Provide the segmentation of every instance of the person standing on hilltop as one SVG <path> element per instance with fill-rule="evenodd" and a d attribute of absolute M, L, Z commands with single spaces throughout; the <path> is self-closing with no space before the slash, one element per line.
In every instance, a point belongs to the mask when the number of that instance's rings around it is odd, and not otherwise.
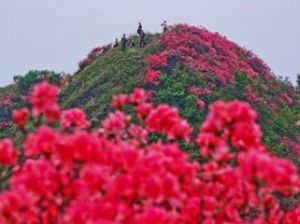
<path fill-rule="evenodd" d="M 115 42 L 113 46 L 115 48 L 119 46 L 119 42 L 117 37 L 115 40 Z"/>
<path fill-rule="evenodd" d="M 142 25 L 140 21 L 138 24 L 137 32 L 140 37 L 142 30 Z"/>
<path fill-rule="evenodd" d="M 121 47 L 122 51 L 125 51 L 127 46 L 125 45 L 127 45 L 127 41 L 126 36 L 124 33 L 121 40 Z"/>
<path fill-rule="evenodd" d="M 168 30 L 168 28 L 166 20 L 164 20 L 162 24 L 161 25 L 162 29 L 163 27 L 163 33 L 166 33 Z"/>
<path fill-rule="evenodd" d="M 140 46 L 141 48 L 145 47 L 146 44 L 145 39 L 146 34 L 145 34 L 143 30 L 141 30 L 140 37 Z"/>

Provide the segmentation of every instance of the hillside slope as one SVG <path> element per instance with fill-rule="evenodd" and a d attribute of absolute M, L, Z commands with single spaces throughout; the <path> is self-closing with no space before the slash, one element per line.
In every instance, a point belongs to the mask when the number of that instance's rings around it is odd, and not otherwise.
<path fill-rule="evenodd" d="M 265 143 L 272 151 L 281 156 L 286 156 L 295 160 L 300 153 L 299 144 L 299 128 L 295 125 L 299 108 L 299 94 L 289 82 L 275 77 L 268 66 L 260 59 L 249 51 L 242 48 L 218 34 L 209 32 L 205 29 L 181 24 L 170 28 L 168 33 L 160 35 L 147 35 L 147 47 L 142 49 L 135 47 L 123 52 L 118 48 L 105 47 L 93 49 L 85 59 L 81 61 L 79 70 L 67 81 L 62 85 L 61 100 L 63 107 L 80 107 L 85 109 L 91 118 L 103 118 L 111 109 L 111 99 L 114 94 L 132 91 L 136 86 L 145 88 L 152 96 L 153 102 L 170 104 L 179 108 L 181 115 L 187 118 L 192 125 L 202 122 L 208 111 L 208 105 L 217 100 L 228 100 L 237 99 L 249 102 L 259 113 L 259 122 L 263 130 Z M 9 122 L 7 115 L 12 109 L 11 104 L 2 104 L 0 121 Z M 11 135 L 11 126 L 2 127 L 1 136 Z M 12 100 L 20 102 L 20 96 Z M 131 37 L 137 42 L 137 36 Z M 198 129 L 197 125 L 193 128 Z"/>
<path fill-rule="evenodd" d="M 98 56 L 87 66 L 75 73 L 70 83 L 64 86 L 62 90 L 61 97 L 62 106 L 66 108 L 69 107 L 83 107 L 91 117 L 103 117 L 108 112 L 110 103 L 113 95 L 120 92 L 128 93 L 136 86 L 141 86 L 143 80 L 145 63 L 144 60 L 148 55 L 155 52 L 158 48 L 158 35 L 149 35 L 148 38 L 149 43 L 146 48 L 142 49 L 138 48 L 134 48 L 128 49 L 125 53 L 118 48 L 113 48 Z M 131 37 L 136 40 L 138 37 Z"/>

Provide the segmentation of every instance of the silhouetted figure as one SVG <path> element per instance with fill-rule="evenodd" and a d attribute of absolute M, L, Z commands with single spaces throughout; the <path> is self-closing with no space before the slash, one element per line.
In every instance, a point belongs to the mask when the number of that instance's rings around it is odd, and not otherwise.
<path fill-rule="evenodd" d="M 124 52 L 126 49 L 127 41 L 126 36 L 124 33 L 121 40 L 121 48 Z"/>
<path fill-rule="evenodd" d="M 132 40 L 131 46 L 132 48 L 136 46 L 136 43 L 133 41 Z"/>
<path fill-rule="evenodd" d="M 141 30 L 140 37 L 140 46 L 141 48 L 145 47 L 146 44 L 145 39 L 146 34 L 145 34 L 143 30 Z"/>
<path fill-rule="evenodd" d="M 127 41 L 127 45 L 130 49 L 131 48 L 135 47 L 135 42 L 130 38 L 129 37 Z"/>
<path fill-rule="evenodd" d="M 163 33 L 169 32 L 168 31 L 168 26 L 166 20 L 164 20 L 164 21 L 161 25 L 161 26 L 163 29 Z"/>
<path fill-rule="evenodd" d="M 115 48 L 119 46 L 119 42 L 117 37 L 115 40 L 115 42 L 113 46 Z"/>
<path fill-rule="evenodd" d="M 140 37 L 142 30 L 142 25 L 139 21 L 138 25 L 137 32 Z"/>

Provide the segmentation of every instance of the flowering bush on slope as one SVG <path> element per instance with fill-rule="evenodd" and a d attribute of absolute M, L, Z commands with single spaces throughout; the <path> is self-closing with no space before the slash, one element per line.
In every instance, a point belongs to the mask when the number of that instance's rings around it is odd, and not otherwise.
<path fill-rule="evenodd" d="M 268 67 L 261 59 L 218 34 L 209 32 L 205 29 L 183 24 L 179 24 L 172 27 L 169 32 L 165 33 L 160 36 L 160 44 L 161 46 L 160 51 L 150 55 L 145 59 L 146 65 L 144 81 L 146 88 L 154 90 L 156 100 L 159 99 L 163 102 L 167 102 L 179 107 L 181 113 L 192 123 L 195 118 L 193 110 L 185 108 L 191 108 L 191 104 L 185 103 L 193 98 L 191 95 L 199 97 L 193 104 L 206 113 L 207 111 L 205 106 L 218 99 L 228 100 L 235 99 L 245 100 L 255 107 L 258 111 L 260 115 L 259 120 L 264 132 L 264 141 L 275 153 L 287 156 L 284 149 L 288 147 L 291 156 L 299 155 L 299 142 L 295 136 L 299 131 L 295 126 L 293 121 L 295 116 L 293 111 L 297 111 L 297 97 L 295 89 L 288 81 L 281 78 L 276 79 Z M 182 86 L 183 79 L 178 78 L 179 73 L 183 73 L 192 78 Z M 280 144 L 280 139 L 283 137 L 289 138 L 294 144 Z M 193 73 L 195 73 L 203 82 L 194 83 Z M 165 83 L 174 83 L 173 88 Z M 286 112 L 284 108 L 289 108 Z M 185 93 L 185 97 L 181 96 Z"/>
<path fill-rule="evenodd" d="M 112 48 L 111 44 L 106 45 L 101 47 L 96 47 L 91 50 L 88 54 L 86 58 L 85 58 L 78 62 L 79 69 L 82 69 L 86 67 L 92 63 L 97 57 L 103 53 L 104 53 L 110 49 Z"/>
<path fill-rule="evenodd" d="M 261 134 L 259 126 L 255 123 L 256 113 L 245 103 L 239 101 L 214 103 L 206 120 L 201 126 L 196 141 L 191 135 L 191 129 L 188 123 L 179 116 L 177 110 L 167 105 L 153 105 L 148 102 L 146 92 L 141 89 L 137 89 L 131 94 L 122 94 L 114 97 L 113 102 L 116 111 L 109 114 L 98 129 L 91 130 L 85 115 L 80 109 L 71 109 L 63 112 L 56 122 L 62 124 L 57 129 L 43 124 L 27 135 L 25 140 L 18 152 L 9 139 L 0 141 L 0 162 L 11 167 L 11 175 L 9 179 L 9 188 L 0 194 L 0 223 L 57 223 L 61 224 L 102 223 L 203 223 L 207 224 L 220 223 L 284 223 L 289 224 L 300 223 L 300 207 L 295 206 L 289 209 L 282 206 L 280 200 L 299 192 L 300 179 L 295 166 L 289 161 L 275 157 L 269 153 L 261 143 Z M 41 116 L 48 121 L 46 113 L 52 106 L 57 108 L 57 101 L 53 96 L 58 94 L 58 88 L 47 83 L 41 83 L 34 88 L 31 101 L 33 108 L 29 118 L 25 110 L 15 114 L 17 125 L 26 130 L 23 122 Z M 199 152 L 206 162 L 191 161 L 187 153 L 181 151 L 179 141 L 191 144 L 195 141 L 199 148 Z M 131 117 L 124 112 L 127 107 L 132 107 L 136 112 Z M 166 136 L 155 142 L 151 136 L 158 134 Z M 41 99 L 48 103 L 41 103 Z M 18 160 L 17 153 L 21 156 Z"/>
<path fill-rule="evenodd" d="M 270 71 L 269 67 L 260 59 L 248 51 L 240 47 L 217 33 L 212 33 L 205 29 L 187 25 L 185 24 L 178 24 L 171 28 L 169 32 L 161 36 L 161 46 L 164 48 L 163 53 L 159 53 L 150 55 L 148 61 L 161 62 L 165 62 L 167 58 L 177 58 L 182 64 L 195 71 L 203 73 L 208 75 L 215 74 L 217 77 L 223 84 L 232 82 L 234 78 L 234 74 L 238 71 L 243 72 L 247 72 L 249 77 L 257 77 L 261 74 L 265 79 L 274 78 Z"/>

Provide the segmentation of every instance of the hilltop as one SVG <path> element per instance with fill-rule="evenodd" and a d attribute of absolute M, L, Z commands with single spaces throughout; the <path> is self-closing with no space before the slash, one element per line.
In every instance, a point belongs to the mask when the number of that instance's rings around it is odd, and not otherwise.
<path fill-rule="evenodd" d="M 180 24 L 170 28 L 170 31 L 164 34 L 147 34 L 147 46 L 142 49 L 138 47 L 129 48 L 124 52 L 119 48 L 114 48 L 110 45 L 95 48 L 80 62 L 78 71 L 72 75 L 67 75 L 46 71 L 31 71 L 23 77 L 17 77 L 14 84 L 0 89 L 0 104 L 1 137 L 16 135 L 15 128 L 11 123 L 10 114 L 13 109 L 27 105 L 27 96 L 30 89 L 33 84 L 46 78 L 53 83 L 61 85 L 60 101 L 64 108 L 75 107 L 82 107 L 95 122 L 106 115 L 112 110 L 111 101 L 113 95 L 119 93 L 129 93 L 136 87 L 143 87 L 152 97 L 153 103 L 166 103 L 179 108 L 180 115 L 184 117 L 192 124 L 198 124 L 193 127 L 197 131 L 197 125 L 203 121 L 208 112 L 209 105 L 218 100 L 228 101 L 236 99 L 248 102 L 259 114 L 258 121 L 262 128 L 264 143 L 275 153 L 280 156 L 289 157 L 296 161 L 297 156 L 300 152 L 299 127 L 296 126 L 297 116 L 299 109 L 299 91 L 286 80 L 278 78 L 272 73 L 270 68 L 257 56 L 217 33 L 212 33 L 205 29 L 184 24 Z M 137 36 L 130 36 L 135 41 L 139 40 Z M 187 148 L 193 155 L 193 149 Z"/>

